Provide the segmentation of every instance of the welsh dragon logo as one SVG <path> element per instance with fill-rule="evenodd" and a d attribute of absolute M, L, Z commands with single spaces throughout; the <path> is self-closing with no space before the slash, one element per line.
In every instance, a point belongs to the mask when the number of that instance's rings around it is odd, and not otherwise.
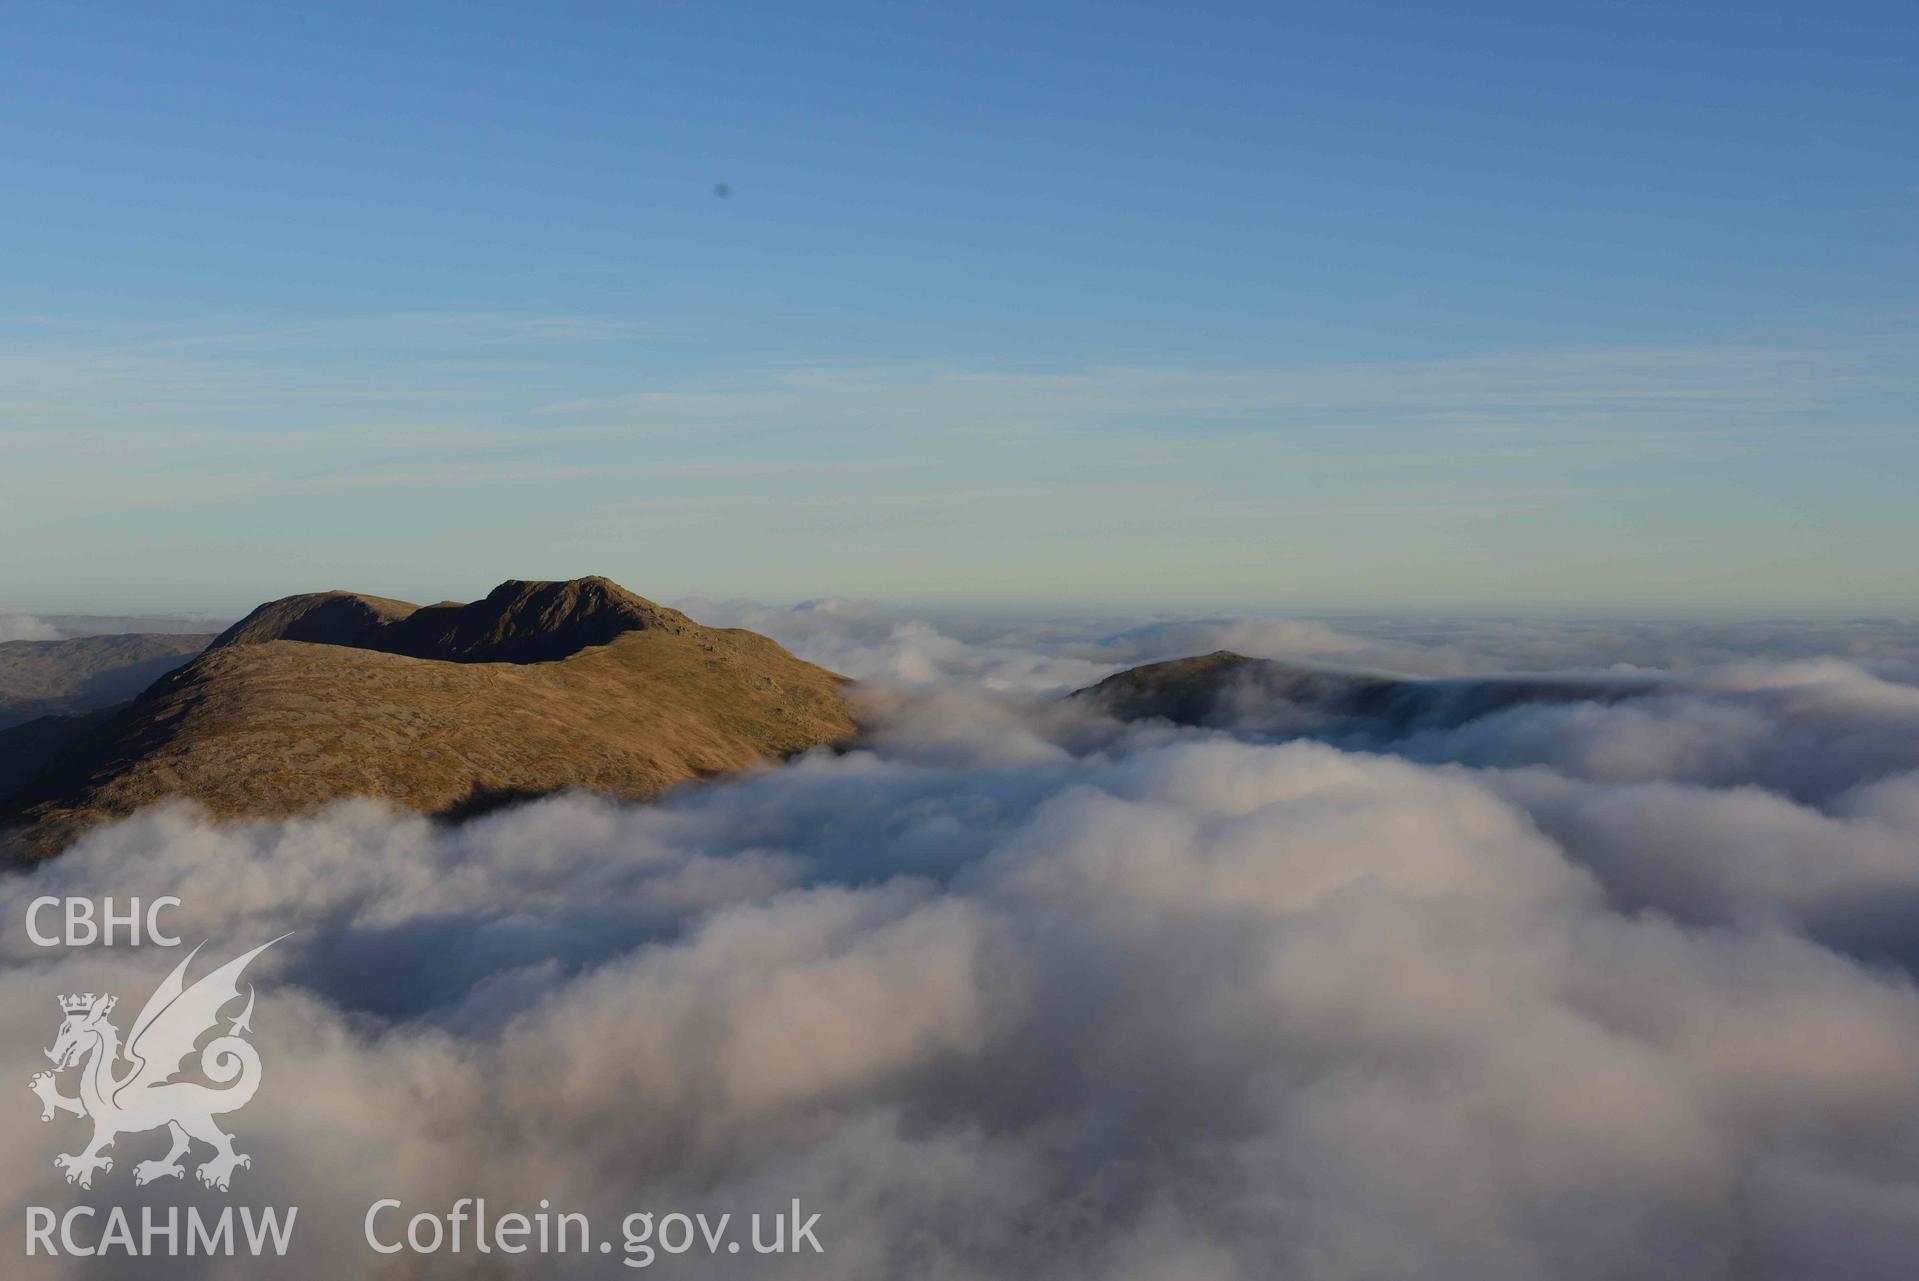
<path fill-rule="evenodd" d="M 181 1161 L 195 1139 L 215 1149 L 212 1158 L 197 1167 L 197 1177 L 208 1187 L 227 1190 L 235 1167 L 251 1167 L 251 1157 L 234 1151 L 233 1140 L 213 1119 L 239 1109 L 252 1099 L 262 1076 L 258 1053 L 242 1034 L 249 1032 L 255 997 L 249 983 L 245 1008 L 231 1021 L 227 1032 L 208 1041 L 198 1054 L 198 1072 L 213 1084 L 177 1079 L 205 1033 L 218 1030 L 221 1010 L 238 998 L 241 972 L 277 938 L 242 955 L 187 986 L 184 973 L 200 949 L 196 947 L 155 990 L 135 1020 L 123 1048 L 119 1031 L 109 1019 L 118 998 L 92 993 L 60 997 L 64 1019 L 54 1046 L 45 1052 L 56 1068 L 34 1075 L 30 1086 L 41 1101 L 43 1122 L 62 1112 L 93 1119 L 94 1136 L 83 1151 L 54 1158 L 69 1183 L 90 1187 L 94 1171 L 110 1171 L 114 1162 L 101 1153 L 121 1135 L 167 1127 L 172 1147 L 162 1159 L 139 1161 L 133 1169 L 136 1185 L 185 1174 Z M 79 1095 L 71 1097 L 59 1093 L 56 1074 L 80 1066 Z"/>

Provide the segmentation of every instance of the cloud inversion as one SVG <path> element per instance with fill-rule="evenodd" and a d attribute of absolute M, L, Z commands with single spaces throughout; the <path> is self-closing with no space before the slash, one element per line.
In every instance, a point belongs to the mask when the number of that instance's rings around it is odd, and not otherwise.
<path fill-rule="evenodd" d="M 1259 726 L 1120 725 L 1030 692 L 1100 676 L 1155 642 L 1141 637 L 973 637 L 817 607 L 790 624 L 864 674 L 893 673 L 868 694 L 869 745 L 635 806 L 561 796 L 453 828 L 356 802 L 293 821 L 215 826 L 187 808 L 162 808 L 97 832 L 49 867 L 0 883 L 0 917 L 16 923 L 35 894 L 179 895 L 179 932 L 230 950 L 297 930 L 261 961 L 262 1094 L 231 1123 L 255 1158 L 242 1199 L 302 1206 L 296 1277 L 387 1276 L 360 1244 L 360 1216 L 376 1196 L 439 1211 L 461 1196 L 580 1209 L 607 1221 L 648 1206 L 748 1213 L 799 1198 L 822 1213 L 822 1258 L 661 1261 L 692 1275 L 995 1278 L 1895 1278 L 1919 1255 L 1919 1003 L 1909 939 L 1919 921 L 1919 690 L 1896 678 L 1900 652 L 1827 662 L 1711 659 L 1622 702 L 1518 705 L 1463 725 L 1392 737 L 1365 725 L 1330 726 L 1323 741 L 1285 741 Z M 46 953 L 10 927 L 0 943 L 0 1030 L 21 1083 L 56 1024 L 55 992 L 107 989 L 137 1001 L 165 969 L 147 952 Z M 55 1145 L 23 1086 L 0 1118 L 7 1215 L 74 1196 L 49 1164 Z M 605 1258 L 546 1256 L 527 1275 L 610 1276 Z M 1434 656 L 1434 668 L 1494 667 L 1502 651 L 1483 642 Z M 1583 637 L 1582 671 L 1632 658 Z M 1307 629 L 1272 641 L 1337 649 L 1342 632 Z"/>

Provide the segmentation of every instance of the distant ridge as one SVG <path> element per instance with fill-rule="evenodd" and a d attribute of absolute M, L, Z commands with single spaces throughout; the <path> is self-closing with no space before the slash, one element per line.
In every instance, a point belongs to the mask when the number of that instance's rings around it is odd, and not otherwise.
<path fill-rule="evenodd" d="M 41 717 L 91 711 L 130 699 L 166 672 L 190 662 L 209 642 L 209 635 L 185 633 L 115 633 L 50 640 L 0 641 L 0 730 Z"/>
<path fill-rule="evenodd" d="M 1122 720 L 1164 719 L 1177 724 L 1291 734 L 1355 735 L 1384 740 L 1421 730 L 1453 728 L 1518 705 L 1581 702 L 1613 702 L 1651 692 L 1657 683 L 1641 678 L 1466 677 L 1462 678 L 1419 678 L 1337 670 L 1257 658 L 1223 650 L 1208 654 L 1141 665 L 1116 674 L 1068 696 Z"/>

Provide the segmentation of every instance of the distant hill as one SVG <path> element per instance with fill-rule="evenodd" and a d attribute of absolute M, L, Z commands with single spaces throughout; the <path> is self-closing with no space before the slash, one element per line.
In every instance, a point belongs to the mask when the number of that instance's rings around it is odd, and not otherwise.
<path fill-rule="evenodd" d="M 1123 671 L 1069 696 L 1121 720 L 1164 719 L 1177 724 L 1279 734 L 1345 736 L 1386 741 L 1420 730 L 1452 728 L 1522 704 L 1616 701 L 1648 693 L 1656 685 L 1644 679 L 1528 677 L 1417 678 L 1322 668 L 1219 651 L 1210 654 L 1149 664 Z"/>
<path fill-rule="evenodd" d="M 204 634 L 113 634 L 54 640 L 21 640 L 0 642 L 0 730 L 44 716 L 97 709 L 130 699 L 163 674 L 187 663 L 213 639 Z"/>
<path fill-rule="evenodd" d="M 375 795 L 418 810 L 457 815 L 512 800 L 580 786 L 628 798 L 650 798 L 676 783 L 759 764 L 849 737 L 855 728 L 842 695 L 846 679 L 795 658 L 770 639 L 746 630 L 708 628 L 600 577 L 567 582 L 506 582 L 480 602 L 425 606 L 338 591 L 290 597 L 261 606 L 215 639 L 202 656 L 165 676 L 101 724 L 48 726 L 72 740 L 0 805 L 16 851 L 49 854 L 85 827 L 170 796 L 188 796 L 221 816 L 287 815 L 342 797 Z M 5 773 L 8 745 L 0 736 L 0 775 Z"/>

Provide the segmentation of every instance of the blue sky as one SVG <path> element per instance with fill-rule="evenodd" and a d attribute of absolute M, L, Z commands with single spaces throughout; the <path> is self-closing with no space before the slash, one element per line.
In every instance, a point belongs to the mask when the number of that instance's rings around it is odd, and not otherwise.
<path fill-rule="evenodd" d="M 1190 609 L 1630 613 L 1919 614 L 1919 235 L 1919 81 L 1910 68 L 1919 22 L 1910 5 L 792 5 L 88 5 L 10 5 L 0 68 L 0 609 L 241 608 L 265 596 L 334 585 L 422 599 L 473 596 L 501 578 L 607 573 L 646 593 Z"/>

